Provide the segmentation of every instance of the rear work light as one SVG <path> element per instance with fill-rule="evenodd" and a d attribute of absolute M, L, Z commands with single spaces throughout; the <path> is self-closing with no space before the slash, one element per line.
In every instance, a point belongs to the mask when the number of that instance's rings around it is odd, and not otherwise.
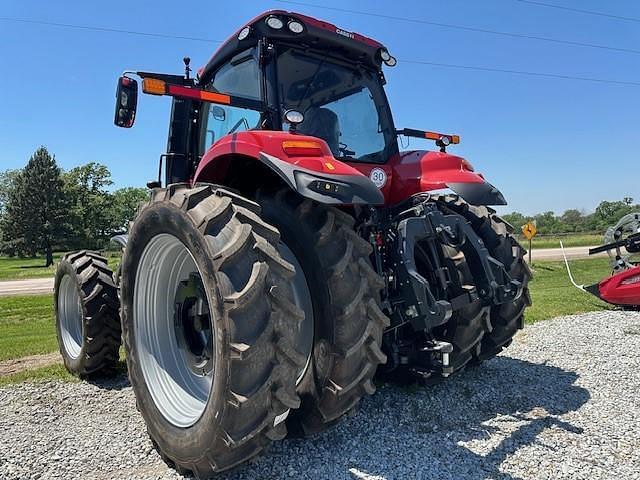
<path fill-rule="evenodd" d="M 279 30 L 283 28 L 284 24 L 284 23 L 279 17 L 275 16 L 268 16 L 265 21 L 267 25 L 271 28 L 275 30 Z"/>
<path fill-rule="evenodd" d="M 304 27 L 302 23 L 296 20 L 290 20 L 287 25 L 289 30 L 293 33 L 295 34 L 299 34 L 303 32 L 304 31 Z"/>
<path fill-rule="evenodd" d="M 237 38 L 241 41 L 247 38 L 251 32 L 251 28 L 250 26 L 246 26 L 241 30 L 240 31 Z"/>
<path fill-rule="evenodd" d="M 323 151 L 322 146 L 319 142 L 303 140 L 290 140 L 282 142 L 283 151 L 290 156 L 323 156 Z"/>
<path fill-rule="evenodd" d="M 382 48 L 381 50 L 380 48 L 380 56 L 382 61 L 388 66 L 392 67 L 396 65 L 397 64 L 397 60 L 390 54 L 386 48 Z"/>

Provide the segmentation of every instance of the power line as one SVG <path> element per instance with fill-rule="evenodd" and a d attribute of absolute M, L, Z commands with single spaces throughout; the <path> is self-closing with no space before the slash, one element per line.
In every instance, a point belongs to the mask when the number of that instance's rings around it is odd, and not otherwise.
<path fill-rule="evenodd" d="M 563 6 L 551 4 L 543 2 L 531 0 L 513 0 L 523 3 L 539 6 L 558 9 L 580 13 L 597 16 L 605 17 L 614 19 L 627 21 L 636 22 L 640 23 L 640 18 L 622 16 L 587 10 Z"/>
<path fill-rule="evenodd" d="M 561 79 L 594 82 L 608 84 L 631 86 L 640 86 L 640 82 L 612 80 L 550 73 L 523 71 L 489 67 L 440 63 L 427 61 L 403 59 L 403 63 L 431 66 L 450 68 L 482 71 L 489 72 Z M 212 43 L 222 43 L 221 41 L 197 37 L 166 34 L 154 32 L 144 32 L 106 27 L 102 27 L 62 23 L 7 17 L 0 17 L 0 21 L 9 21 L 84 30 L 124 34 L 158 38 L 176 39 Z M 287 2 L 290 3 L 300 3 L 298 2 Z"/>
<path fill-rule="evenodd" d="M 475 70 L 500 73 L 523 75 L 530 76 L 562 79 L 569 80 L 575 80 L 600 83 L 630 86 L 640 86 L 640 82 L 624 81 L 586 77 L 559 74 L 540 72 L 536 72 L 515 70 L 489 67 L 450 64 L 433 62 L 416 60 L 406 60 L 398 59 L 405 63 L 432 66 L 471 70 Z"/>
<path fill-rule="evenodd" d="M 212 43 L 223 43 L 220 41 L 211 39 L 196 37 L 166 34 L 151 32 L 143 32 L 105 27 L 70 24 L 28 19 L 8 17 L 0 17 L 0 21 L 4 21 L 42 25 L 58 27 L 85 30 L 125 34 L 149 37 L 174 39 Z"/>
<path fill-rule="evenodd" d="M 486 29 L 475 27 L 431 21 L 406 17 L 395 16 L 391 15 L 334 7 L 291 0 L 275 0 L 281 3 L 317 8 L 367 16 L 427 25 L 458 30 L 502 36 L 506 37 L 527 39 L 559 44 L 621 52 L 635 54 L 640 54 L 640 50 L 596 44 L 546 37 L 524 34 Z M 518 1 L 526 1 L 524 0 L 515 0 Z"/>

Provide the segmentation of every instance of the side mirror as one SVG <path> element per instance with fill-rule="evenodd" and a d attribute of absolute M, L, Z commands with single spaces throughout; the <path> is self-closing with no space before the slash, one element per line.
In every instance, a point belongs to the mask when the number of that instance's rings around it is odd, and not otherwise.
<path fill-rule="evenodd" d="M 215 120 L 224 121 L 226 116 L 225 110 L 221 107 L 216 105 L 212 105 L 211 108 L 210 113 Z"/>
<path fill-rule="evenodd" d="M 131 128 L 134 124 L 137 105 L 138 85 L 136 80 L 122 75 L 118 80 L 114 124 L 119 127 L 127 128 Z"/>

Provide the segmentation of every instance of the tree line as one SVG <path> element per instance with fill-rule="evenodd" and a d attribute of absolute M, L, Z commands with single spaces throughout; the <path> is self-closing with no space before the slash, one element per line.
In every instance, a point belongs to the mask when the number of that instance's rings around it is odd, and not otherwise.
<path fill-rule="evenodd" d="M 140 202 L 148 198 L 148 189 L 127 187 L 111 191 L 107 188 L 114 184 L 107 166 L 92 162 L 64 171 L 57 164 L 54 156 L 44 147 L 40 147 L 31 157 L 24 169 L 0 171 L 0 254 L 11 256 L 32 257 L 40 253 L 45 253 L 47 267 L 53 263 L 53 251 L 85 248 L 90 249 L 104 249 L 113 234 L 126 231 L 129 222 L 134 216 Z"/>
<path fill-rule="evenodd" d="M 113 234 L 126 231 L 128 224 L 133 218 L 140 202 L 148 198 L 148 189 L 127 187 L 111 191 L 107 188 L 113 184 L 110 172 L 106 166 L 93 162 L 64 171 L 57 165 L 55 158 L 45 147 L 40 147 L 31 157 L 24 169 L 0 171 L 0 254 L 12 256 L 34 256 L 41 252 L 45 254 L 47 266 L 53 263 L 53 250 L 96 249 L 104 248 Z M 515 212 L 504 215 L 504 219 L 518 229 L 527 222 L 535 220 L 539 234 L 549 234 L 603 232 L 607 227 L 614 224 L 625 214 L 640 210 L 640 205 L 634 203 L 633 198 L 626 197 L 619 201 L 602 201 L 592 214 L 571 208 L 560 215 L 550 211 L 530 216 Z"/>
<path fill-rule="evenodd" d="M 626 197 L 618 201 L 601 201 L 593 213 L 588 213 L 575 209 L 570 209 L 557 216 L 553 211 L 549 211 L 530 216 L 515 212 L 504 215 L 502 217 L 517 229 L 529 221 L 535 221 L 539 234 L 546 235 L 572 233 L 603 233 L 609 226 L 613 226 L 626 214 L 640 211 L 640 204 L 634 204 L 634 198 Z"/>

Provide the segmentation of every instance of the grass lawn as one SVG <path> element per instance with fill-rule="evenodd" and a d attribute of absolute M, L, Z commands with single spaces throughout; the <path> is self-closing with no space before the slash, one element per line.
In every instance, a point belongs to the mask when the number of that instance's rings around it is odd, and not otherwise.
<path fill-rule="evenodd" d="M 57 344 L 54 321 L 53 304 L 53 295 L 39 295 L 37 296 L 16 296 L 0 297 L 0 361 L 37 354 L 49 353 L 57 350 Z"/>
<path fill-rule="evenodd" d="M 534 249 L 555 248 L 560 248 L 560 241 L 562 241 L 565 247 L 595 246 L 603 243 L 603 235 L 591 234 L 575 234 L 577 235 L 556 236 L 552 235 L 546 236 L 535 236 L 532 242 L 532 246 Z M 528 248 L 529 242 L 524 236 L 518 234 L 518 241 L 526 248 Z"/>
<path fill-rule="evenodd" d="M 0 361 L 24 357 L 31 355 L 51 353 L 58 351 L 58 347 L 54 322 L 53 301 L 52 295 L 14 296 L 0 297 Z M 29 380 L 38 380 L 61 379 L 69 381 L 78 380 L 68 373 L 62 364 L 62 358 L 59 363 L 23 371 L 15 374 L 0 378 L 0 386 L 12 383 L 17 383 Z M 126 367 L 123 361 L 125 352 L 121 348 L 118 370 L 126 372 Z"/>
<path fill-rule="evenodd" d="M 0 281 L 5 280 L 16 280 L 34 278 L 44 278 L 54 276 L 57 263 L 64 254 L 64 252 L 54 253 L 54 265 L 45 268 L 45 258 L 41 256 L 33 258 L 14 258 L 0 256 Z M 120 255 L 110 251 L 108 258 L 109 267 L 115 269 L 120 259 Z"/>
<path fill-rule="evenodd" d="M 37 354 L 54 352 L 58 350 L 53 318 L 52 295 L 20 296 L 0 297 L 0 361 Z M 563 262 L 537 262 L 533 267 L 535 276 L 530 285 L 533 306 L 526 311 L 525 318 L 530 323 L 558 316 L 601 310 L 610 307 L 590 295 L 579 291 L 570 284 Z M 607 258 L 592 258 L 573 261 L 571 265 L 574 276 L 579 283 L 594 283 L 610 273 Z M 28 380 L 59 378 L 64 379 L 72 379 L 61 364 L 57 364 L 22 372 L 0 379 L 0 385 Z M 125 369 L 124 363 L 119 368 Z M 124 358 L 122 350 L 120 358 Z"/>
<path fill-rule="evenodd" d="M 55 364 L 24 371 L 3 377 L 0 377 L 0 387 L 11 384 L 20 383 L 27 381 L 39 381 L 52 380 L 56 379 L 73 382 L 79 381 L 79 379 L 68 372 L 62 363 L 57 363 Z"/>
<path fill-rule="evenodd" d="M 15 280 L 33 278 L 52 277 L 55 273 L 55 266 L 64 253 L 54 253 L 54 265 L 48 267 L 44 267 L 45 263 L 44 257 L 27 258 L 5 257 L 0 257 L 0 280 Z"/>
<path fill-rule="evenodd" d="M 528 323 L 560 316 L 607 309 L 612 307 L 589 294 L 580 291 L 570 284 L 565 265 L 563 261 L 547 261 L 545 262 L 535 262 L 533 267 L 534 273 L 534 278 L 530 284 L 530 289 L 533 305 L 525 312 L 525 318 Z M 574 278 L 578 284 L 591 284 L 596 283 L 612 272 L 607 258 L 591 258 L 571 261 L 570 265 Z"/>

